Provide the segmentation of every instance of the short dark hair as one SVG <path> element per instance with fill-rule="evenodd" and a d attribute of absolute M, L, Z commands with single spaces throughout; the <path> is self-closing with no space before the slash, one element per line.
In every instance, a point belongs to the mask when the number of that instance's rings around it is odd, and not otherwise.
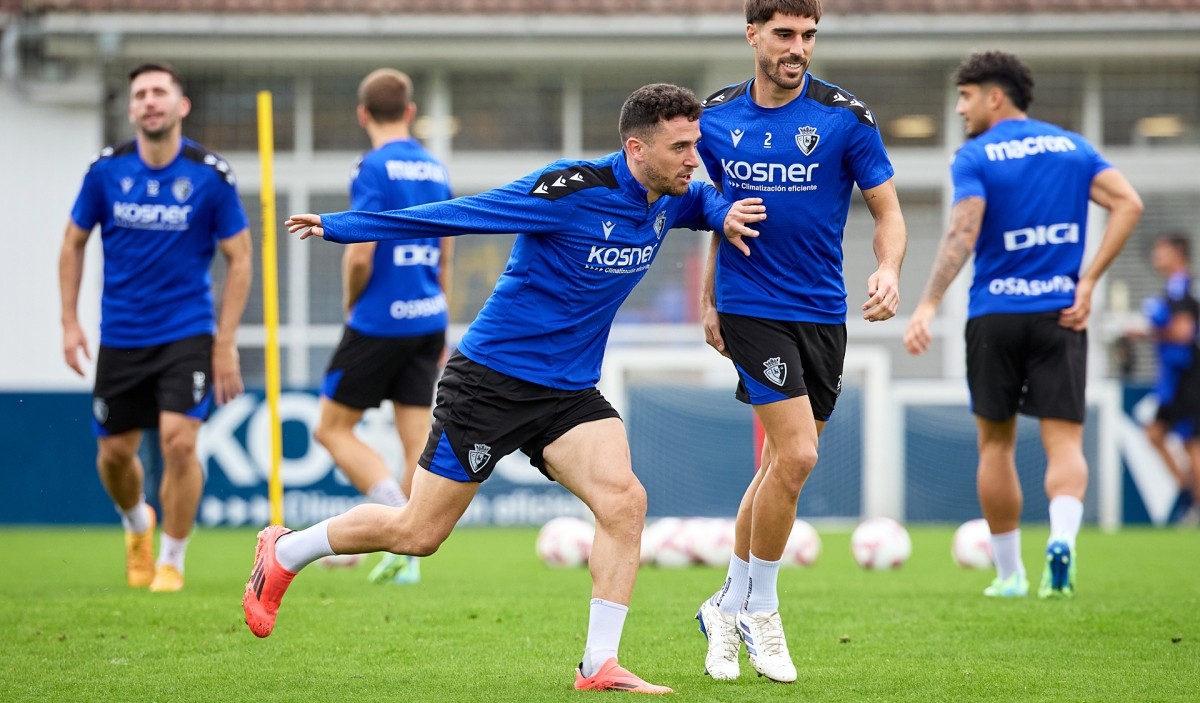
<path fill-rule="evenodd" d="M 777 13 L 799 17 L 810 17 L 819 22 L 822 12 L 821 0 L 746 0 L 744 7 L 747 24 L 762 24 L 772 19 Z"/>
<path fill-rule="evenodd" d="M 367 75 L 360 84 L 357 93 L 359 102 L 375 122 L 384 123 L 397 122 L 403 118 L 412 98 L 413 88 L 412 82 L 408 75 L 398 70 L 387 68 L 379 68 Z"/>
<path fill-rule="evenodd" d="M 1001 51 L 975 52 L 967 58 L 959 65 L 954 75 L 955 85 L 960 86 L 966 84 L 993 84 L 1000 87 L 1018 109 L 1025 112 L 1033 101 L 1034 78 L 1029 67 L 1013 54 Z"/>
<path fill-rule="evenodd" d="M 1191 244 L 1190 238 L 1186 234 L 1175 232 L 1158 235 L 1155 241 L 1164 244 L 1176 250 L 1184 260 L 1190 262 L 1191 260 L 1190 254 Z"/>
<path fill-rule="evenodd" d="M 703 108 L 692 90 L 667 83 L 656 83 L 644 86 L 633 92 L 624 103 L 620 114 L 619 129 L 622 143 L 631 136 L 646 140 L 660 122 L 682 116 L 691 121 L 698 120 Z"/>
<path fill-rule="evenodd" d="M 180 88 L 181 94 L 184 90 L 184 85 L 180 73 L 171 64 L 163 62 L 148 62 L 139 65 L 130 71 L 129 76 L 130 84 L 139 76 L 146 73 L 156 72 L 160 72 L 168 74 L 173 82 Z"/>

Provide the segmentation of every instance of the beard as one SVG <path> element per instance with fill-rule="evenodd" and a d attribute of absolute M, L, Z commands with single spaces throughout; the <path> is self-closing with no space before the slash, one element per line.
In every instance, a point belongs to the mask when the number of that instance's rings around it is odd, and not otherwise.
<path fill-rule="evenodd" d="M 802 86 L 807 70 L 808 62 L 803 60 L 787 61 L 791 63 L 796 63 L 800 65 L 801 69 L 799 76 L 794 79 L 784 77 L 781 70 L 782 61 L 776 62 L 765 56 L 758 59 L 759 67 L 762 73 L 780 88 L 787 90 L 794 90 Z"/>
<path fill-rule="evenodd" d="M 648 163 L 645 167 L 645 173 L 648 183 L 649 188 L 662 194 L 673 196 L 683 195 L 688 189 L 688 183 L 681 182 L 675 177 L 666 175 L 664 171 Z"/>

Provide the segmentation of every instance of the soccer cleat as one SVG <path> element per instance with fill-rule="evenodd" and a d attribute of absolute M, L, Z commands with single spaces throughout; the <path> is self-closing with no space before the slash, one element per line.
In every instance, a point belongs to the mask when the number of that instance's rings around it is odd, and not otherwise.
<path fill-rule="evenodd" d="M 381 584 L 391 583 L 398 584 L 410 584 L 417 583 L 420 578 L 420 570 L 418 558 L 412 556 L 387 553 L 383 558 L 372 570 L 369 575 L 369 580 L 374 583 Z"/>
<path fill-rule="evenodd" d="M 736 616 L 724 613 L 709 600 L 705 600 L 700 606 L 696 615 L 700 630 L 706 637 L 708 641 L 704 672 L 716 680 L 734 680 L 741 674 L 738 659 L 741 643 Z"/>
<path fill-rule="evenodd" d="M 1024 573 L 1015 572 L 1003 581 L 997 577 L 983 592 L 986 597 L 1023 597 L 1027 596 L 1029 587 L 1027 578 Z"/>
<path fill-rule="evenodd" d="M 648 683 L 617 664 L 617 658 L 613 657 L 605 661 L 597 671 L 590 677 L 584 677 L 582 673 L 582 662 L 576 670 L 576 678 L 574 686 L 576 690 L 618 691 L 634 693 L 657 694 L 674 693 L 672 688 Z"/>
<path fill-rule="evenodd" d="M 280 526 L 270 526 L 258 532 L 254 566 L 249 580 L 246 586 L 242 602 L 247 625 L 256 636 L 262 638 L 270 635 L 274 627 L 281 600 L 288 587 L 296 574 L 283 568 L 276 558 L 276 541 L 292 531 Z"/>
<path fill-rule="evenodd" d="M 1055 540 L 1048 545 L 1046 555 L 1046 561 L 1038 591 L 1038 597 L 1042 599 L 1056 597 L 1070 598 L 1074 596 L 1076 561 L 1070 547 L 1065 541 Z"/>
<path fill-rule="evenodd" d="M 156 523 L 156 516 L 153 507 L 147 506 L 149 513 L 149 527 L 143 532 L 139 533 L 125 532 L 126 562 L 127 582 L 130 587 L 141 588 L 149 586 L 155 578 L 155 562 L 153 552 L 153 542 Z"/>
<path fill-rule="evenodd" d="M 791 660 L 778 611 L 749 613 L 743 612 L 736 617 L 741 638 L 745 643 L 751 664 L 759 675 L 781 683 L 790 683 L 795 681 L 797 674 L 795 666 Z"/>
<path fill-rule="evenodd" d="M 157 567 L 153 580 L 148 587 L 151 592 L 174 592 L 182 590 L 184 585 L 184 581 L 182 573 L 173 566 L 165 564 Z"/>

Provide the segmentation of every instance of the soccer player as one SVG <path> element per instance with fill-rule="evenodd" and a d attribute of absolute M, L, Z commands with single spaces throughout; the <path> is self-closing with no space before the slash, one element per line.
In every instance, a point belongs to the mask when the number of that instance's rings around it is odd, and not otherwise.
<path fill-rule="evenodd" d="M 380 243 L 368 241 L 347 245 L 343 258 L 343 298 L 347 319 L 343 336 L 328 366 L 321 391 L 321 412 L 315 435 L 358 491 L 377 503 L 402 508 L 410 494 L 412 477 L 430 427 L 430 413 L 448 322 L 445 292 L 450 273 L 451 239 L 430 238 Z M 380 212 L 452 198 L 446 168 L 409 135 L 415 109 L 411 79 L 395 69 L 378 69 L 365 77 L 358 88 L 357 117 L 374 147 L 357 163 L 351 182 L 351 210 Z M 403 448 L 403 482 L 398 482 L 384 459 L 353 432 L 367 408 L 378 407 L 383 400 L 392 400 L 396 428 Z M 376 583 L 413 583 L 419 580 L 419 567 L 415 556 L 387 554 L 368 576 Z"/>
<path fill-rule="evenodd" d="M 983 593 L 993 597 L 1022 597 L 1029 592 L 1020 550 L 1022 497 L 1014 455 L 1018 412 L 1038 418 L 1047 464 L 1044 487 L 1049 498 L 1050 534 L 1038 597 L 1071 597 L 1076 592 L 1076 539 L 1082 520 L 1088 470 L 1082 447 L 1086 375 L 1087 327 L 1095 284 L 1124 246 L 1144 207 L 1128 181 L 1081 136 L 1027 116 L 1035 81 L 1027 65 L 1010 53 L 991 51 L 971 54 L 956 70 L 957 105 L 968 139 L 955 156 L 951 168 L 954 190 L 949 228 L 941 242 L 926 288 L 907 325 L 903 341 L 911 354 L 924 353 L 931 343 L 930 325 L 945 291 L 974 251 L 974 276 L 970 289 L 966 330 L 968 386 L 978 431 L 979 460 L 976 489 L 991 532 L 998 577 Z M 1089 266 L 1081 274 L 1089 199 L 1110 212 L 1101 241 Z"/>
<path fill-rule="evenodd" d="M 433 425 L 405 508 L 364 504 L 298 533 L 276 525 L 260 531 L 254 565 L 243 600 L 248 626 L 260 638 L 271 634 L 284 592 L 299 569 L 324 555 L 381 551 L 412 555 L 431 555 L 444 541 L 500 458 L 520 448 L 537 468 L 580 498 L 595 515 L 596 533 L 589 563 L 593 584 L 588 633 L 574 687 L 664 694 L 672 689 L 645 682 L 617 664 L 617 650 L 635 580 L 646 507 L 646 493 L 632 471 L 627 436 L 618 414 L 596 389 L 607 338 L 618 307 L 649 268 L 669 230 L 676 227 L 720 230 L 749 250 L 742 238 L 756 234 L 749 226 L 766 217 L 757 198 L 731 204 L 711 186 L 691 181 L 698 158 L 700 104 L 689 89 L 655 83 L 634 91 L 622 108 L 619 127 L 624 149 L 592 161 L 562 160 L 499 189 L 473 196 L 384 213 L 351 212 L 328 215 L 292 215 L 288 230 L 344 243 L 370 240 L 518 232 L 506 270 L 448 363 L 438 388 Z"/>
<path fill-rule="evenodd" d="M 1152 251 L 1152 264 L 1164 281 L 1163 296 L 1148 298 L 1143 305 L 1143 311 L 1152 328 L 1151 335 L 1155 341 L 1158 365 L 1154 393 L 1160 403 L 1155 418 L 1146 427 L 1147 436 L 1183 490 L 1190 495 L 1191 505 L 1184 521 L 1193 523 L 1200 514 L 1200 437 L 1196 431 L 1196 422 L 1200 413 L 1200 388 L 1196 385 L 1200 378 L 1198 339 L 1200 334 L 1200 303 L 1193 294 L 1190 266 L 1190 241 L 1184 234 L 1168 234 L 1156 237 Z M 1189 456 L 1190 473 L 1181 468 L 1166 443 L 1168 435 L 1173 433 L 1182 440 Z"/>
<path fill-rule="evenodd" d="M 131 71 L 128 115 L 137 132 L 134 139 L 103 150 L 89 168 L 67 224 L 59 262 L 64 354 L 67 366 L 84 376 L 81 358 L 91 359 L 86 336 L 76 316 L 86 244 L 95 225 L 100 225 L 104 266 L 99 348 L 96 361 L 92 408 L 100 479 L 115 504 L 125 529 L 127 582 L 133 587 L 148 587 L 152 591 L 178 591 L 184 586 L 184 555 L 203 489 L 203 473 L 196 454 L 197 433 L 213 402 L 224 403 L 244 391 L 235 335 L 248 295 L 252 272 L 249 226 L 229 166 L 222 158 L 181 135 L 181 123 L 191 109 L 178 75 L 170 65 L 150 63 Z M 163 466 L 161 482 L 162 534 L 157 562 L 152 554 L 156 516 L 143 497 L 143 468 L 137 454 L 144 429 L 158 428 Z M 219 317 L 215 321 L 210 265 L 217 248 L 227 263 Z"/>
<path fill-rule="evenodd" d="M 783 629 L 776 586 L 780 560 L 795 519 L 800 491 L 818 459 L 818 441 L 840 392 L 846 342 L 847 293 L 842 268 L 844 230 L 854 186 L 858 186 L 874 221 L 873 246 L 878 265 L 866 282 L 867 300 L 861 306 L 863 318 L 872 322 L 891 319 L 899 305 L 898 278 L 906 246 L 906 229 L 893 182 L 893 170 L 881 140 L 874 113 L 857 96 L 808 74 L 822 8 L 819 0 L 747 0 L 745 36 L 754 51 L 755 71 L 752 79 L 720 90 L 705 101 L 700 152 L 708 171 L 731 198 L 761 196 L 770 214 L 750 257 L 741 256 L 713 236 L 701 303 L 707 343 L 732 360 L 739 376 L 736 397 L 751 405 L 766 434 L 760 466 L 744 494 L 737 512 L 735 546 L 724 585 L 700 605 L 697 618 L 708 642 L 704 671 L 717 680 L 739 677 L 739 650 L 744 640 L 753 669 L 772 680 L 791 683 L 796 677 Z"/>

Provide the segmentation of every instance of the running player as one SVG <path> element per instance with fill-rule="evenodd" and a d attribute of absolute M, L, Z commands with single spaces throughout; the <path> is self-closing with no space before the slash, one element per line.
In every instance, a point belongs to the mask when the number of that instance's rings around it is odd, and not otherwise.
<path fill-rule="evenodd" d="M 822 8 L 819 0 L 746 0 L 746 38 L 755 54 L 755 77 L 708 97 L 701 121 L 701 155 L 708 170 L 730 198 L 761 197 L 770 213 L 751 257 L 741 256 L 713 236 L 701 305 L 708 344 L 733 360 L 739 376 L 737 399 L 751 404 L 766 434 L 760 466 L 741 499 L 736 521 L 735 546 L 724 585 L 700 605 L 697 618 L 708 642 L 704 671 L 717 680 L 739 677 L 739 650 L 744 640 L 753 669 L 772 680 L 791 683 L 797 677 L 783 631 L 776 586 L 780 560 L 795 519 L 799 494 L 818 458 L 818 440 L 839 396 L 846 344 L 847 294 L 842 270 L 844 230 L 854 186 L 858 185 L 874 221 L 874 250 L 879 267 L 867 280 L 863 318 L 873 322 L 891 319 L 899 305 L 898 280 L 906 245 L 906 231 L 893 180 L 893 171 L 870 108 L 850 92 L 808 74 Z"/>
<path fill-rule="evenodd" d="M 954 75 L 958 90 L 957 113 L 963 116 L 967 140 L 951 163 L 954 192 L 950 226 L 943 238 L 923 295 L 911 317 L 903 341 L 912 354 L 924 353 L 931 343 L 930 323 L 946 290 L 974 251 L 974 276 L 970 290 L 966 330 L 968 386 L 978 430 L 979 462 L 977 478 L 980 503 L 991 532 L 998 576 L 983 593 L 995 597 L 1021 597 L 1029 591 L 1020 548 L 1021 490 L 1014 458 L 1018 412 L 1038 418 L 1047 461 L 1045 487 L 1049 500 L 1050 532 L 1046 562 L 1038 592 L 1039 597 L 1070 597 L 1076 592 L 1076 539 L 1082 520 L 1089 471 L 1082 447 L 1086 381 L 1087 327 L 1095 285 L 1126 243 L 1144 207 L 1128 180 L 1079 135 L 1027 116 L 1035 85 L 1030 69 L 1013 54 L 995 51 L 975 53 L 962 62 Z M 1089 199 L 1110 212 L 1103 237 L 1089 266 L 1081 274 Z"/>
<path fill-rule="evenodd" d="M 197 433 L 214 400 L 221 405 L 243 391 L 235 334 L 248 296 L 252 271 L 248 221 L 236 191 L 234 175 L 225 160 L 181 135 L 181 123 L 191 109 L 177 72 L 166 64 L 143 64 L 130 73 L 129 117 L 137 138 L 103 150 L 87 172 L 67 225 L 59 262 L 64 354 L 67 366 L 84 376 L 80 354 L 90 360 L 88 341 L 76 315 L 86 244 L 95 225 L 100 224 L 104 265 L 100 333 L 92 407 L 101 481 L 115 504 L 125 529 L 127 580 L 130 586 L 177 592 L 183 587 L 184 555 L 203 489 L 203 473 L 196 454 Z M 164 467 L 161 481 L 162 535 L 157 563 L 152 552 L 156 516 L 143 496 L 143 468 L 137 454 L 144 429 L 158 428 Z M 226 265 L 220 315 L 215 324 L 210 267 L 216 248 L 222 252 Z"/>
<path fill-rule="evenodd" d="M 672 689 L 647 683 L 617 664 L 617 650 L 635 580 L 646 507 L 646 493 L 632 471 L 627 438 L 620 417 L 596 389 L 606 342 L 616 311 L 655 258 L 662 240 L 672 228 L 718 229 L 735 239 L 756 234 L 747 226 L 764 218 L 757 198 L 730 204 L 711 186 L 691 181 L 698 158 L 700 104 L 688 89 L 655 83 L 635 91 L 623 105 L 619 127 L 624 149 L 592 161 L 562 160 L 504 187 L 477 195 L 380 214 L 362 212 L 291 216 L 289 230 L 345 243 L 381 239 L 519 232 L 505 272 L 448 363 L 438 389 L 433 425 L 408 504 L 401 509 L 367 503 L 298 533 L 275 525 L 260 532 L 253 571 L 242 599 L 248 625 L 260 638 L 271 634 L 284 592 L 299 569 L 324 555 L 380 551 L 428 556 L 442 544 L 500 458 L 520 448 L 537 468 L 580 498 L 596 517 L 596 533 L 589 563 L 593 584 L 588 633 L 574 687 L 664 694 Z"/>
<path fill-rule="evenodd" d="M 343 299 L 348 322 L 326 372 L 321 392 L 321 416 L 314 435 L 357 489 L 374 502 L 401 508 L 411 491 L 412 477 L 430 426 L 430 415 L 439 362 L 444 352 L 448 318 L 445 292 L 450 271 L 451 239 L 430 238 L 380 244 L 372 241 L 348 245 L 343 256 Z M 351 184 L 351 209 L 378 212 L 452 198 L 446 169 L 409 134 L 415 112 L 411 78 L 395 69 L 378 69 L 364 78 L 359 87 L 357 117 L 374 147 L 356 165 Z M 403 449 L 403 481 L 397 481 L 384 459 L 353 432 L 367 408 L 378 407 L 384 399 L 392 402 L 395 426 Z M 369 574 L 375 583 L 413 583 L 419 580 L 419 567 L 415 556 L 387 554 Z"/>

